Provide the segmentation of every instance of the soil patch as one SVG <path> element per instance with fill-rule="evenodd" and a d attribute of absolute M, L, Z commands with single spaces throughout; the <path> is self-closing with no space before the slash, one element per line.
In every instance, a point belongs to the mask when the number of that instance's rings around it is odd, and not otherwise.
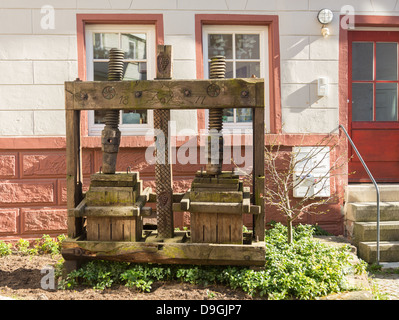
<path fill-rule="evenodd" d="M 46 267 L 54 265 L 62 256 L 56 256 L 44 255 L 24 256 L 14 254 L 0 258 L 0 295 L 14 299 L 33 300 L 208 300 L 212 299 L 223 300 L 252 300 L 253 298 L 244 292 L 239 290 L 233 290 L 227 287 L 218 285 L 211 285 L 207 287 L 187 284 L 176 281 L 159 282 L 153 283 L 151 292 L 147 293 L 138 292 L 137 290 L 128 288 L 122 285 L 116 285 L 108 289 L 102 290 L 96 290 L 83 286 L 78 286 L 72 290 L 51 290 L 42 288 L 42 279 L 49 273 L 45 271 Z"/>

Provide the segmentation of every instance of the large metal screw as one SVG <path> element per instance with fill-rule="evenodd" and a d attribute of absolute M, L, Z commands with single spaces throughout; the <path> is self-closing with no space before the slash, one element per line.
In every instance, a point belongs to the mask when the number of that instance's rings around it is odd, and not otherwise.
<path fill-rule="evenodd" d="M 222 134 L 223 124 L 223 109 L 215 108 L 210 108 L 209 111 L 209 120 L 208 127 L 209 131 L 208 144 L 208 162 L 206 166 L 206 170 L 207 174 L 217 175 L 222 172 L 223 154 L 223 138 Z M 210 70 L 210 79 L 224 79 L 225 77 L 226 67 L 225 56 L 215 56 L 211 57 Z M 217 96 L 219 93 L 211 95 L 212 96 Z M 215 87 L 219 88 L 216 84 Z"/>
<path fill-rule="evenodd" d="M 118 127 L 119 125 L 119 110 L 108 110 L 105 115 L 105 126 L 102 132 L 103 170 L 104 174 L 113 174 L 116 170 L 116 164 L 117 154 L 119 149 L 121 133 Z M 116 48 L 112 48 L 109 53 L 108 74 L 108 81 L 121 81 L 123 78 L 123 69 L 124 65 L 123 61 L 124 57 L 124 51 Z"/>

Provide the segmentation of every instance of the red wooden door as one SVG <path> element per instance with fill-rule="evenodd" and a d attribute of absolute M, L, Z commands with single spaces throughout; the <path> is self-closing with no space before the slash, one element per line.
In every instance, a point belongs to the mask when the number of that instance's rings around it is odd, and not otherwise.
<path fill-rule="evenodd" d="M 399 32 L 391 31 L 351 31 L 349 35 L 349 71 L 348 75 L 349 85 L 349 131 L 353 140 L 359 151 L 376 180 L 382 182 L 399 182 L 399 133 L 398 110 L 398 85 L 399 81 L 398 62 L 398 54 Z M 349 181 L 368 182 L 369 179 L 358 158 L 350 147 L 352 158 L 349 164 L 349 172 L 356 172 L 349 176 Z"/>

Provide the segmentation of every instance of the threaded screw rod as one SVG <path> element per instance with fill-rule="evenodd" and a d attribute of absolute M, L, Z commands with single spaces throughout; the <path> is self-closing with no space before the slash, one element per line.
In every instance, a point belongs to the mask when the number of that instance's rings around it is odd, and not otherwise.
<path fill-rule="evenodd" d="M 206 166 L 206 170 L 207 174 L 216 175 L 220 174 L 222 172 L 223 156 L 223 138 L 222 134 L 223 124 L 223 109 L 211 108 L 209 111 L 209 115 L 208 128 L 209 132 L 208 141 L 208 161 Z M 225 77 L 226 67 L 225 56 L 212 56 L 210 64 L 210 79 L 224 79 Z"/>
<path fill-rule="evenodd" d="M 116 161 L 120 143 L 121 133 L 119 129 L 119 122 L 120 114 L 119 110 L 107 110 L 105 116 L 105 126 L 102 132 L 102 146 L 103 156 L 102 171 L 106 174 L 114 174 L 116 170 Z M 109 53 L 108 74 L 108 81 L 121 81 L 123 78 L 123 63 L 124 53 L 122 49 L 112 48 Z"/>

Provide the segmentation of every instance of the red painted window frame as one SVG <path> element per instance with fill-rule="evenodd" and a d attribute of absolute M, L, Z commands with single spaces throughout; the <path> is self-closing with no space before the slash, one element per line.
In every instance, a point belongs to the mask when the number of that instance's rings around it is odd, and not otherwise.
<path fill-rule="evenodd" d="M 251 15 L 229 14 L 195 14 L 195 31 L 196 53 L 196 67 L 197 79 L 203 79 L 204 75 L 203 65 L 202 30 L 202 25 L 245 25 L 268 26 L 269 52 L 268 58 L 269 64 L 270 118 L 270 133 L 280 133 L 282 128 L 281 115 L 281 103 L 280 58 L 279 35 L 279 20 L 277 15 Z M 198 110 L 198 130 L 205 129 L 205 110 Z"/>

